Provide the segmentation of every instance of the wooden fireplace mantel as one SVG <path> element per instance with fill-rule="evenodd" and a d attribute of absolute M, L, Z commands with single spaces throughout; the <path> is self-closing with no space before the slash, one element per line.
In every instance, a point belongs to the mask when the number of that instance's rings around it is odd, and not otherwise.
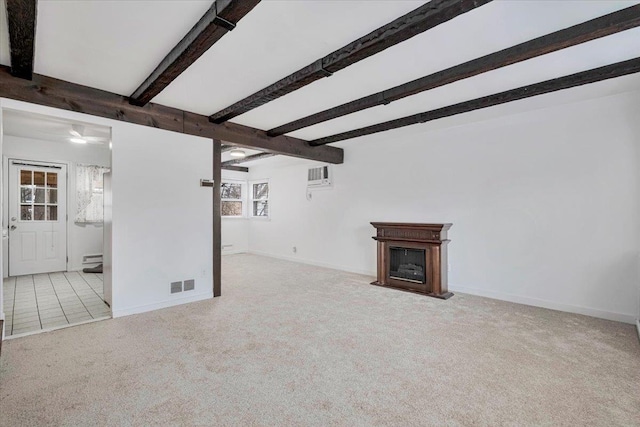
<path fill-rule="evenodd" d="M 447 299 L 454 295 L 448 290 L 447 270 L 448 266 L 447 255 L 447 232 L 453 224 L 447 223 L 432 224 L 422 223 L 403 223 L 371 222 L 376 229 L 376 235 L 372 238 L 377 241 L 377 280 L 371 284 L 375 285 L 394 288 L 418 293 L 442 299 Z M 421 259 L 423 265 L 425 277 L 423 281 L 418 281 L 406 279 L 392 275 L 391 268 L 391 249 L 424 250 L 424 259 Z"/>

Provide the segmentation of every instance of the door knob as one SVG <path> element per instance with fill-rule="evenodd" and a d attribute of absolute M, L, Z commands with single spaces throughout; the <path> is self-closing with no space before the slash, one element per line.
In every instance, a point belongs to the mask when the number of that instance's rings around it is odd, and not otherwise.
<path fill-rule="evenodd" d="M 11 220 L 11 221 L 15 221 L 18 219 L 16 217 L 12 217 Z"/>
<path fill-rule="evenodd" d="M 17 227 L 15 225 L 11 225 L 10 229 L 13 230 L 15 230 Z"/>

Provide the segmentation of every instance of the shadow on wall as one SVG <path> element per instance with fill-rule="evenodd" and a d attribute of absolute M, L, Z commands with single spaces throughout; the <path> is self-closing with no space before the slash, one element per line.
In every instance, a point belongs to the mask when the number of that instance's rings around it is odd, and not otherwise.
<path fill-rule="evenodd" d="M 640 258 L 637 253 L 630 252 L 619 257 L 611 262 L 605 268 L 601 263 L 593 270 L 600 275 L 592 281 L 594 285 L 586 289 L 585 300 L 591 301 L 598 298 L 603 299 L 609 299 L 607 295 L 621 293 L 628 293 L 633 287 L 633 277 L 638 284 L 638 273 L 640 270 Z M 624 307 L 612 307 L 610 311 L 619 312 L 625 312 Z M 636 306 L 634 312 L 639 314 L 640 310 L 640 306 Z M 634 299 L 633 294 L 628 297 Z M 634 315 L 632 311 L 629 315 Z"/>

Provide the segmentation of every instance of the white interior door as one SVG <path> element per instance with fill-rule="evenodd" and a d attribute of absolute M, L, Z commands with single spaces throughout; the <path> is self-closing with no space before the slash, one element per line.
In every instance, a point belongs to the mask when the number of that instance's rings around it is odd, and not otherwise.
<path fill-rule="evenodd" d="M 18 160 L 9 160 L 9 223 L 9 275 L 13 276 L 61 271 L 65 271 L 67 261 L 66 200 L 67 172 L 66 165 L 56 164 L 36 163 Z"/>

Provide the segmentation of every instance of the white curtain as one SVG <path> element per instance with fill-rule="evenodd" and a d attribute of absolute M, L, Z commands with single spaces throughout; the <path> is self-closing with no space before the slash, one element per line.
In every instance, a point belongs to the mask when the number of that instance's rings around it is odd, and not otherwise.
<path fill-rule="evenodd" d="M 109 168 L 93 165 L 81 165 L 79 163 L 76 167 L 76 196 L 77 208 L 75 220 L 76 223 L 101 223 L 103 220 L 103 174 L 109 171 Z"/>

